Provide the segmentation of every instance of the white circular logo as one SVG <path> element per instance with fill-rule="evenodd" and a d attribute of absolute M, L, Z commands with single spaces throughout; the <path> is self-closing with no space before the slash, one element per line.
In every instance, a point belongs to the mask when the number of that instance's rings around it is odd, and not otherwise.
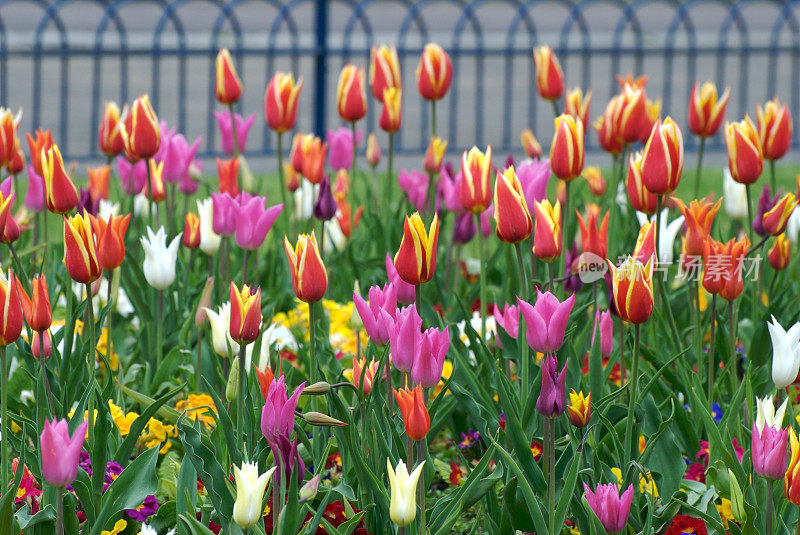
<path fill-rule="evenodd" d="M 607 261 L 598 255 L 590 252 L 582 252 L 577 259 L 577 270 L 580 280 L 584 283 L 590 284 L 604 278 L 605 274 L 608 269 Z"/>

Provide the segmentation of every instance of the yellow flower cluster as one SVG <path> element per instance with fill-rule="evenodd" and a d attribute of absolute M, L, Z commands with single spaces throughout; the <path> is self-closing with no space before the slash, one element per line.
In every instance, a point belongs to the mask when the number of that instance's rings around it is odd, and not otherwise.
<path fill-rule="evenodd" d="M 335 352 L 341 352 L 348 356 L 356 355 L 356 332 L 351 325 L 351 318 L 353 314 L 354 306 L 352 302 L 341 304 L 331 300 L 323 299 L 321 302 L 330 322 L 330 344 Z M 289 312 L 276 314 L 273 318 L 274 323 L 282 325 L 295 332 L 300 332 L 304 340 L 309 340 L 309 317 L 307 304 L 297 300 L 297 306 Z M 366 347 L 368 339 L 363 329 L 358 331 L 362 348 Z"/>
<path fill-rule="evenodd" d="M 154 418 L 150 418 L 139 439 L 139 443 L 148 449 L 161 444 L 160 454 L 165 454 L 172 446 L 171 438 L 177 437 L 177 432 L 174 425 L 165 424 L 159 420 Z M 140 416 L 134 412 L 124 413 L 122 409 L 110 400 L 108 402 L 111 416 L 121 436 L 128 436 L 132 423 Z"/>
<path fill-rule="evenodd" d="M 100 355 L 96 355 L 96 359 L 102 370 L 104 364 L 100 354 L 108 358 L 112 371 L 116 372 L 119 368 L 119 355 L 112 349 L 110 357 L 108 354 L 108 335 L 106 327 L 102 327 L 98 339 L 96 346 L 97 351 Z M 76 319 L 74 330 L 76 336 L 82 336 L 84 326 L 82 321 Z M 54 322 L 54 324 L 59 323 L 63 325 L 63 321 L 58 322 Z"/>
<path fill-rule="evenodd" d="M 195 420 L 199 418 L 202 423 L 208 428 L 214 426 L 216 421 L 215 416 L 218 413 L 212 398 L 206 394 L 189 394 L 186 399 L 180 400 L 174 407 L 177 412 L 186 412 L 188 417 Z"/>

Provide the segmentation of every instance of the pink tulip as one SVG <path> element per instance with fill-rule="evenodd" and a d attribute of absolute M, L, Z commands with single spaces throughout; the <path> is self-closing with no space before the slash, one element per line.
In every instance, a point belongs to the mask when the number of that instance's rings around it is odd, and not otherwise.
<path fill-rule="evenodd" d="M 343 126 L 335 130 L 328 130 L 326 137 L 328 145 L 328 162 L 331 168 L 336 171 L 343 169 L 350 170 L 353 164 L 353 137 L 352 130 L 348 127 Z M 358 146 L 361 142 L 362 137 L 360 131 L 356 131 L 356 142 Z"/>
<path fill-rule="evenodd" d="M 752 427 L 751 444 L 751 452 L 754 471 L 759 475 L 768 479 L 775 480 L 783 478 L 786 471 L 786 461 L 788 430 L 765 425 L 760 433 L 755 422 Z"/>
<path fill-rule="evenodd" d="M 407 194 L 410 203 L 419 211 L 425 209 L 426 205 L 430 179 L 426 174 L 416 170 L 406 171 L 405 169 L 401 169 L 398 174 L 397 180 L 401 190 Z"/>
<path fill-rule="evenodd" d="M 133 195 L 142 192 L 147 180 L 147 168 L 144 160 L 139 160 L 134 164 L 130 163 L 124 156 L 117 156 L 117 167 L 123 189 L 127 195 Z"/>
<path fill-rule="evenodd" d="M 511 338 L 516 339 L 518 338 L 519 325 L 519 307 L 515 305 L 511 305 L 506 303 L 501 311 L 495 303 L 494 307 L 493 316 L 495 320 L 508 334 Z M 502 347 L 499 336 L 497 338 L 498 346 Z"/>
<path fill-rule="evenodd" d="M 409 304 L 415 301 L 415 286 L 406 282 L 401 279 L 397 271 L 392 258 L 388 252 L 385 260 L 386 270 L 389 283 L 397 290 L 397 302 L 403 304 Z"/>
<path fill-rule="evenodd" d="M 537 298 L 536 303 L 532 305 L 518 298 L 518 303 L 522 310 L 527 327 L 527 340 L 530 347 L 535 351 L 543 353 L 555 353 L 562 345 L 568 319 L 574 304 L 574 293 L 562 303 L 550 292 L 541 293 L 537 287 Z"/>
<path fill-rule="evenodd" d="M 558 361 L 552 354 L 548 354 L 543 358 L 541 366 L 541 391 L 536 403 L 537 411 L 544 416 L 550 418 L 554 418 L 562 414 L 565 408 L 565 399 L 566 395 L 565 388 L 566 371 L 567 367 L 566 363 L 561 371 L 558 370 Z"/>
<path fill-rule="evenodd" d="M 550 167 L 548 158 L 543 160 L 534 160 L 523 162 L 516 168 L 516 173 L 522 187 L 528 208 L 532 211 L 534 202 L 538 202 L 546 198 L 548 182 L 551 174 Z"/>
<path fill-rule="evenodd" d="M 383 346 L 389 342 L 390 333 L 394 327 L 394 320 L 397 309 L 397 290 L 393 284 L 388 284 L 381 288 L 377 285 L 371 287 L 368 292 L 368 302 L 355 292 L 353 294 L 353 301 L 368 335 L 374 344 Z"/>
<path fill-rule="evenodd" d="M 441 177 L 437 186 L 437 211 L 445 210 L 449 212 L 460 213 L 464 211 L 460 196 L 460 183 L 462 176 L 460 171 L 453 176 L 451 176 L 448 170 L 448 166 L 443 165 L 441 169 Z"/>
<path fill-rule="evenodd" d="M 0 194 L 1 192 L 6 199 L 11 195 L 12 191 L 13 181 L 13 177 L 9 176 L 0 183 Z"/>
<path fill-rule="evenodd" d="M 31 347 L 32 354 L 36 359 L 40 359 L 42 354 L 41 349 L 44 348 L 44 358 L 49 358 L 52 353 L 52 338 L 49 330 L 44 331 L 43 348 L 42 346 L 41 337 L 42 333 L 37 331 L 33 332 L 33 341 Z"/>
<path fill-rule="evenodd" d="M 194 178 L 202 175 L 202 160 L 195 159 L 190 163 L 188 172 L 178 185 L 179 191 L 186 195 L 194 194 L 198 190 L 199 184 Z"/>
<path fill-rule="evenodd" d="M 410 372 L 412 369 L 417 350 L 419 338 L 422 334 L 421 332 L 422 320 L 413 304 L 401 309 L 396 312 L 394 326 L 389 335 L 392 362 L 397 370 L 404 372 Z"/>
<path fill-rule="evenodd" d="M 44 183 L 42 178 L 36 172 L 32 165 L 28 165 L 27 170 L 29 180 L 25 200 L 25 207 L 32 211 L 39 212 L 44 209 Z"/>
<path fill-rule="evenodd" d="M 203 139 L 197 138 L 190 147 L 185 137 L 181 134 L 171 136 L 162 137 L 159 152 L 155 155 L 155 160 L 164 164 L 162 175 L 165 182 L 175 184 L 179 183 L 187 178 L 189 174 L 189 168 Z"/>
<path fill-rule="evenodd" d="M 288 439 L 294 429 L 295 411 L 300 396 L 305 386 L 305 382 L 301 383 L 288 398 L 283 375 L 272 381 L 266 396 L 261 416 L 261 432 L 270 444 L 277 444 L 279 437 Z"/>
<path fill-rule="evenodd" d="M 220 138 L 220 144 L 223 152 L 232 156 L 234 153 L 234 148 L 231 115 L 227 110 L 223 112 L 213 112 L 214 117 L 216 118 L 221 137 Z M 246 119 L 238 114 L 234 114 L 236 127 L 236 133 L 238 144 L 239 153 L 244 153 L 249 132 L 256 118 L 256 114 L 249 115 Z"/>
<path fill-rule="evenodd" d="M 77 475 L 79 459 L 88 428 L 88 422 L 84 421 L 77 428 L 71 438 L 69 434 L 69 427 L 66 419 L 50 421 L 46 419 L 40 438 L 41 449 L 42 475 L 47 483 L 56 487 L 64 487 L 72 483 Z"/>
<path fill-rule="evenodd" d="M 412 366 L 411 375 L 413 382 L 425 388 L 433 388 L 438 384 L 441 378 L 445 358 L 450 345 L 449 331 L 447 327 L 442 331 L 436 328 L 429 328 L 418 337 L 418 350 Z"/>
<path fill-rule="evenodd" d="M 610 356 L 613 350 L 613 320 L 611 316 L 611 312 L 608 310 L 602 313 L 598 309 L 595 315 L 590 346 L 594 346 L 595 337 L 598 324 L 599 322 L 600 338 L 600 349 L 602 357 L 606 357 Z"/>
<path fill-rule="evenodd" d="M 255 196 L 246 198 L 243 191 L 238 202 L 232 202 L 233 213 L 235 220 L 235 238 L 237 245 L 243 249 L 252 251 L 258 249 L 264 241 L 266 235 L 284 208 L 284 204 L 266 207 L 266 197 Z"/>
<path fill-rule="evenodd" d="M 213 215 L 212 226 L 214 233 L 224 236 L 230 236 L 234 234 L 236 230 L 236 200 L 227 193 L 212 193 Z"/>
<path fill-rule="evenodd" d="M 624 529 L 628 521 L 633 494 L 633 485 L 629 485 L 620 498 L 618 487 L 615 483 L 611 483 L 604 485 L 598 485 L 593 493 L 590 488 L 584 483 L 585 496 L 592 510 L 598 518 L 605 529 L 610 534 L 619 533 Z"/>
<path fill-rule="evenodd" d="M 494 231 L 492 226 L 492 222 L 494 218 L 495 209 L 493 203 L 485 210 L 480 214 L 480 230 L 481 234 L 485 239 L 493 235 Z"/>

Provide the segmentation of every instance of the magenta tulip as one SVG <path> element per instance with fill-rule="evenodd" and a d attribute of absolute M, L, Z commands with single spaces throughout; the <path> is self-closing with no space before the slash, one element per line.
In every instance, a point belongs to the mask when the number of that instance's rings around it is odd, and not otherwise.
<path fill-rule="evenodd" d="M 565 387 L 566 371 L 567 367 L 566 362 L 560 373 L 558 370 L 558 361 L 551 353 L 543 357 L 541 368 L 541 391 L 536 403 L 536 406 L 539 413 L 548 418 L 554 418 L 562 414 L 565 408 Z"/>
<path fill-rule="evenodd" d="M 598 518 L 605 529 L 610 534 L 620 533 L 625 527 L 628 521 L 633 494 L 633 485 L 630 485 L 620 497 L 616 483 L 611 483 L 604 485 L 598 485 L 594 493 L 584 482 L 585 497 L 590 507 Z"/>
<path fill-rule="evenodd" d="M 416 210 L 420 211 L 425 210 L 427 204 L 427 200 L 430 178 L 423 172 L 416 170 L 408 171 L 404 169 L 400 169 L 397 179 L 401 190 L 408 196 L 408 200 Z"/>
<path fill-rule="evenodd" d="M 131 195 L 140 193 L 143 189 L 147 180 L 147 168 L 144 160 L 142 159 L 132 164 L 122 155 L 117 158 L 117 168 L 120 178 L 122 187 L 126 194 Z"/>
<path fill-rule="evenodd" d="M 28 165 L 27 170 L 29 181 L 24 204 L 26 208 L 32 211 L 39 212 L 44 209 L 44 180 L 37 174 L 32 165 Z"/>
<path fill-rule="evenodd" d="M 328 162 L 330 167 L 336 171 L 343 169 L 350 170 L 353 162 L 353 135 L 351 129 L 343 126 L 335 130 L 327 130 L 326 140 L 328 144 Z M 357 145 L 361 143 L 361 131 L 356 131 L 356 141 Z"/>
<path fill-rule="evenodd" d="M 402 372 L 411 372 L 416 354 L 419 338 L 422 334 L 421 332 L 422 320 L 413 304 L 396 311 L 394 327 L 389 334 L 392 362 L 397 369 Z"/>
<path fill-rule="evenodd" d="M 494 230 L 492 224 L 494 217 L 495 208 L 493 204 L 485 210 L 480 214 L 480 230 L 481 234 L 484 238 L 488 238 L 494 234 Z"/>
<path fill-rule="evenodd" d="M 477 227 L 474 216 L 471 212 L 462 212 L 457 214 L 454 222 L 453 233 L 453 241 L 458 244 L 465 244 L 472 240 L 477 232 Z"/>
<path fill-rule="evenodd" d="M 235 220 L 235 237 L 237 245 L 243 249 L 252 251 L 260 247 L 272 226 L 284 208 L 284 204 L 266 207 L 266 197 L 254 196 L 247 199 L 242 192 L 240 202 L 232 203 Z"/>
<path fill-rule="evenodd" d="M 212 224 L 213 232 L 221 236 L 232 236 L 236 231 L 236 200 L 227 193 L 212 193 L 213 217 Z"/>
<path fill-rule="evenodd" d="M 613 320 L 611 316 L 611 312 L 608 310 L 602 313 L 598 310 L 596 310 L 590 346 L 594 348 L 595 337 L 599 323 L 600 341 L 600 349 L 602 357 L 606 357 L 610 356 L 613 350 Z"/>
<path fill-rule="evenodd" d="M 512 339 L 517 339 L 519 330 L 519 310 L 518 306 L 506 303 L 501 311 L 495 303 L 493 315 L 498 325 L 500 325 L 508 334 Z M 498 345 L 500 345 L 500 340 L 498 336 Z"/>
<path fill-rule="evenodd" d="M 198 138 L 190 145 L 182 134 L 175 135 L 162 135 L 159 151 L 154 158 L 158 162 L 163 162 L 164 165 L 162 173 L 163 180 L 168 183 L 177 184 L 186 179 L 189 174 L 189 168 L 195 157 L 201 143 L 202 139 Z"/>
<path fill-rule="evenodd" d="M 389 283 L 394 286 L 397 292 L 397 302 L 403 304 L 409 304 L 415 301 L 415 286 L 406 282 L 401 279 L 397 271 L 392 258 L 388 252 L 385 261 L 386 270 Z"/>
<path fill-rule="evenodd" d="M 541 160 L 534 160 L 522 162 L 516 169 L 516 173 L 522 187 L 528 208 L 531 210 L 535 202 L 539 202 L 546 198 L 548 184 L 551 174 L 550 167 L 548 158 Z"/>
<path fill-rule="evenodd" d="M 527 325 L 527 340 L 530 347 L 535 351 L 543 353 L 555 353 L 562 345 L 568 319 L 574 304 L 574 294 L 561 303 L 550 291 L 542 293 L 537 289 L 537 298 L 534 306 L 518 298 L 518 302 Z"/>
<path fill-rule="evenodd" d="M 424 388 L 433 388 L 438 384 L 441 378 L 445 358 L 450 346 L 449 330 L 446 326 L 442 331 L 436 328 L 429 328 L 418 338 L 418 351 L 411 370 L 411 376 L 414 383 L 420 385 Z"/>
<path fill-rule="evenodd" d="M 71 438 L 69 434 L 69 427 L 66 419 L 49 421 L 47 418 L 40 436 L 42 468 L 42 476 L 48 484 L 57 487 L 64 487 L 72 483 L 76 479 L 80 455 L 87 432 L 88 422 L 84 421 L 77 428 Z"/>
<path fill-rule="evenodd" d="M 305 382 L 301 383 L 288 398 L 283 375 L 272 381 L 266 396 L 261 416 L 261 432 L 270 444 L 276 444 L 279 437 L 287 439 L 294 430 L 295 412 L 299 398 L 305 386 Z"/>
<path fill-rule="evenodd" d="M 387 284 L 382 288 L 373 285 L 368 292 L 368 301 L 364 300 L 361 296 L 354 292 L 353 297 L 354 304 L 358 312 L 368 336 L 374 344 L 383 346 L 389 342 L 389 338 L 394 326 L 394 321 L 397 308 L 397 290 L 393 284 Z"/>
<path fill-rule="evenodd" d="M 227 154 L 232 156 L 234 154 L 233 131 L 232 127 L 231 114 L 227 111 L 223 112 L 212 112 L 217 121 L 218 127 L 220 131 L 220 142 L 222 150 Z M 244 152 L 249 132 L 256 118 L 256 114 L 249 115 L 246 119 L 238 114 L 234 114 L 236 127 L 236 135 L 238 143 L 238 148 L 240 153 Z"/>
<path fill-rule="evenodd" d="M 460 183 L 462 176 L 460 171 L 454 175 L 451 175 L 446 164 L 441 167 L 441 177 L 437 186 L 437 211 L 445 210 L 449 212 L 460 213 L 464 211 L 460 196 Z"/>
<path fill-rule="evenodd" d="M 788 435 L 788 430 L 769 426 L 765 426 L 760 433 L 755 422 L 752 427 L 751 448 L 753 467 L 756 474 L 768 479 L 775 480 L 783 478 L 786 471 L 786 459 Z"/>

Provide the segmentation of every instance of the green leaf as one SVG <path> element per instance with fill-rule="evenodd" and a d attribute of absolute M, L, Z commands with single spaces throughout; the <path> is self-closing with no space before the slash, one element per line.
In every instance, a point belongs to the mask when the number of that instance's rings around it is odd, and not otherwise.
<path fill-rule="evenodd" d="M 55 509 L 51 504 L 47 504 L 44 508 L 40 509 L 36 514 L 30 516 L 30 509 L 26 506 L 17 511 L 15 517 L 20 529 L 25 530 L 41 523 L 50 522 L 54 522 L 56 518 L 56 513 Z"/>

